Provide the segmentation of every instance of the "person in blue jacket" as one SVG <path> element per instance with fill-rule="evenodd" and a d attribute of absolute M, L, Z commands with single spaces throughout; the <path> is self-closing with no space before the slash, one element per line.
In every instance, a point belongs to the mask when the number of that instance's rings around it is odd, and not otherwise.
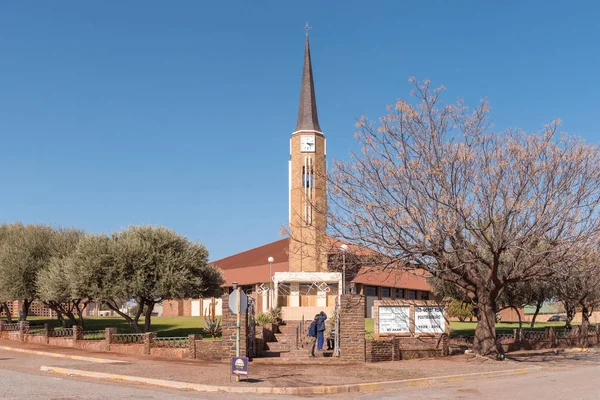
<path fill-rule="evenodd" d="M 322 311 L 315 317 L 318 319 L 317 324 L 317 348 L 318 352 L 323 350 L 324 340 L 324 331 L 326 330 L 325 321 L 327 319 L 327 315 Z"/>
<path fill-rule="evenodd" d="M 318 325 L 318 319 L 319 315 L 317 314 L 312 322 L 309 327 L 309 330 L 308 335 L 311 339 L 311 342 L 309 346 L 309 357 L 315 357 L 314 353 L 317 340 L 318 333 L 317 329 Z"/>

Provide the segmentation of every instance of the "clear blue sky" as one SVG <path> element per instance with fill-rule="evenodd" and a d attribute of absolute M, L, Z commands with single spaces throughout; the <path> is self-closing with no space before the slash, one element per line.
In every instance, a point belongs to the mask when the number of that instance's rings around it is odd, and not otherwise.
<path fill-rule="evenodd" d="M 289 138 L 295 126 L 304 46 L 304 22 L 309 20 L 314 73 L 321 126 L 328 140 L 328 158 L 345 158 L 354 147 L 354 119 L 364 114 L 376 118 L 384 114 L 386 105 L 410 94 L 409 75 L 447 86 L 446 101 L 462 97 L 471 105 L 486 95 L 490 100 L 496 129 L 515 126 L 534 131 L 557 116 L 564 120 L 563 129 L 598 142 L 600 63 L 598 18 L 600 6 L 594 2 L 505 1 L 501 2 L 461 1 L 457 2 L 275 1 L 111 1 L 95 2 L 68 1 L 2 2 L 0 13 L 0 222 L 20 221 L 81 227 L 89 232 L 110 232 L 134 224 L 165 225 L 207 245 L 213 260 L 278 239 L 288 216 L 287 169 Z"/>

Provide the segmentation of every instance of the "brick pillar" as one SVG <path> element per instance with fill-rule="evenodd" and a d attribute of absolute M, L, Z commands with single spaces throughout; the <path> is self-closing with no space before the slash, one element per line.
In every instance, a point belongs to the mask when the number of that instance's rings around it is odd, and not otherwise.
<path fill-rule="evenodd" d="M 237 319 L 237 315 L 232 314 L 229 308 L 229 294 L 223 294 L 222 303 L 222 319 L 221 323 L 222 329 L 222 351 L 221 358 L 228 359 L 235 356 L 236 352 Z M 246 348 L 246 314 L 241 314 L 240 347 L 240 356 L 246 356 L 247 349 Z"/>
<path fill-rule="evenodd" d="M 107 350 L 108 351 L 110 351 L 110 345 L 112 342 L 112 335 L 116 335 L 117 333 L 117 328 L 105 328 L 105 339 Z"/>
<path fill-rule="evenodd" d="M 545 336 L 546 340 L 550 341 L 551 348 L 556 346 L 556 338 L 555 331 L 554 327 L 546 327 L 545 330 Z"/>
<path fill-rule="evenodd" d="M 24 341 L 24 337 L 25 333 L 27 333 L 29 329 L 29 322 L 27 321 L 20 321 L 19 324 L 19 339 L 20 341 Z"/>
<path fill-rule="evenodd" d="M 83 333 L 80 327 L 75 325 L 72 328 L 73 334 L 72 338 L 72 342 L 73 346 L 75 346 L 77 341 L 82 338 L 82 333 Z"/>
<path fill-rule="evenodd" d="M 49 343 L 50 331 L 50 327 L 48 323 L 45 323 L 44 326 L 44 333 L 45 343 L 47 344 Z"/>
<path fill-rule="evenodd" d="M 188 338 L 189 358 L 194 359 L 196 359 L 196 353 L 197 355 L 196 348 L 196 340 L 201 340 L 203 339 L 202 335 L 198 334 L 190 334 L 189 333 Z"/>
<path fill-rule="evenodd" d="M 365 361 L 365 303 L 365 299 L 362 295 L 344 294 L 341 298 L 340 323 L 340 358 L 344 360 L 355 361 Z"/>
<path fill-rule="evenodd" d="M 146 332 L 148 333 L 144 333 L 144 354 L 149 355 L 151 354 L 151 349 L 153 340 L 156 336 L 156 333 L 152 332 Z"/>

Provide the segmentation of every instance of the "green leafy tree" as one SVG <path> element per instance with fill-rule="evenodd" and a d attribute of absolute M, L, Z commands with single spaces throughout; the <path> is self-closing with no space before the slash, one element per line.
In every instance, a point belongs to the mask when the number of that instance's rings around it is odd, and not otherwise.
<path fill-rule="evenodd" d="M 473 310 L 471 304 L 462 301 L 457 299 L 453 299 L 450 303 L 448 307 L 448 317 L 458 318 L 462 322 L 466 321 L 467 319 L 471 320 L 474 316 Z"/>
<path fill-rule="evenodd" d="M 20 223 L 16 223 L 5 226 L 5 236 L 0 245 L 0 292 L 6 300 L 22 300 L 23 304 L 20 316 L 20 320 L 27 320 L 30 306 L 37 296 L 37 279 L 40 271 L 48 265 L 53 255 L 53 244 L 52 239 L 53 231 L 51 227 L 42 225 L 24 225 Z"/>
<path fill-rule="evenodd" d="M 82 298 L 73 296 L 73 275 L 77 271 L 68 271 L 66 266 L 70 259 L 70 255 L 74 252 L 83 234 L 81 231 L 74 229 L 59 229 L 52 232 L 52 247 L 53 255 L 50 259 L 48 265 L 41 269 L 36 282 L 38 297 L 46 306 L 56 312 L 58 318 L 64 326 L 69 325 L 78 325 L 83 327 L 83 310 L 90 300 L 86 297 Z M 77 313 L 78 321 L 75 316 Z"/>
<path fill-rule="evenodd" d="M 82 298 L 83 292 L 87 293 L 87 297 L 102 301 L 112 310 L 127 320 L 136 331 L 149 331 L 151 324 L 151 318 L 155 305 L 165 300 L 180 299 L 194 297 L 219 297 L 222 293 L 221 285 L 225 282 L 221 271 L 208 264 L 208 253 L 203 245 L 191 242 L 186 238 L 166 228 L 147 226 L 131 227 L 111 236 L 100 235 L 83 240 L 74 255 L 70 264 L 73 269 L 81 270 L 77 287 Z M 123 303 L 133 300 L 137 306 L 135 314 L 131 316 L 121 310 Z M 140 318 L 144 315 L 144 326 L 140 328 Z"/>

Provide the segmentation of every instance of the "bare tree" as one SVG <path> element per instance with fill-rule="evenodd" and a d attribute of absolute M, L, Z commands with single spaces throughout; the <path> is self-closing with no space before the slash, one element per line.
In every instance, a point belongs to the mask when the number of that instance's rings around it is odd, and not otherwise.
<path fill-rule="evenodd" d="M 577 308 L 581 308 L 582 322 L 580 334 L 580 344 L 583 348 L 588 346 L 588 334 L 590 323 L 590 317 L 594 310 L 598 310 L 600 306 L 600 263 L 598 263 L 598 256 L 597 246 L 590 246 L 589 248 L 580 251 L 580 255 L 570 260 L 566 260 L 558 267 L 559 271 L 553 283 L 564 306 L 567 313 L 567 326 L 570 327 L 571 322 L 575 315 Z"/>
<path fill-rule="evenodd" d="M 568 253 L 573 244 L 586 241 L 597 232 L 600 194 L 600 156 L 596 146 L 588 145 L 577 137 L 556 134 L 558 121 L 549 124 L 539 133 L 527 134 L 515 128 L 501 133 L 490 132 L 487 119 L 489 106 L 486 100 L 470 112 L 462 103 L 444 104 L 439 100 L 444 88 L 433 89 L 427 81 L 415 84 L 416 105 L 400 99 L 376 124 L 363 117 L 357 124 L 359 130 L 356 135 L 362 152 L 352 154 L 348 162 L 336 161 L 328 182 L 329 228 L 332 236 L 380 255 L 375 265 L 380 268 L 421 269 L 462 289 L 471 300 L 478 321 L 473 350 L 481 355 L 503 351 L 495 342 L 495 320 L 499 297 L 507 284 L 545 279 L 554 273 L 552 266 Z"/>

